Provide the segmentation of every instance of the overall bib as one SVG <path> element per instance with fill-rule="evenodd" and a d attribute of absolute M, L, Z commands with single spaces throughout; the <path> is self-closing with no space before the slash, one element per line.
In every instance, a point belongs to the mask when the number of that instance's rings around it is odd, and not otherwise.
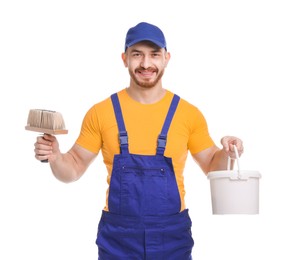
<path fill-rule="evenodd" d="M 192 223 L 187 210 L 180 212 L 181 206 L 181 202 L 172 162 L 172 159 L 164 156 L 168 130 L 180 99 L 176 94 L 174 96 L 157 142 L 157 146 L 156 155 L 148 155 L 130 154 L 128 147 L 128 138 L 117 94 L 115 93 L 111 97 L 119 131 L 120 153 L 114 156 L 113 168 L 110 182 L 108 202 L 109 212 L 103 211 L 98 227 L 98 233 L 96 243 L 98 247 L 99 260 L 188 260 L 192 259 L 191 254 L 194 243 L 192 238 L 191 227 Z"/>

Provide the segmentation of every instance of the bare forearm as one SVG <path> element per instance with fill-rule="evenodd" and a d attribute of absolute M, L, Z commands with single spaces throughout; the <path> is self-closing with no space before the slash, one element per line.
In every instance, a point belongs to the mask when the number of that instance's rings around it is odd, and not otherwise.
<path fill-rule="evenodd" d="M 45 136 L 38 137 L 35 145 L 35 155 L 36 159 L 41 160 L 47 160 L 49 161 L 52 172 L 57 179 L 63 182 L 69 183 L 78 180 L 83 174 L 92 161 L 96 158 L 97 154 L 94 153 L 76 144 L 66 153 L 61 153 L 59 148 L 59 144 L 56 137 L 52 135 L 43 135 Z"/>
<path fill-rule="evenodd" d="M 222 150 L 218 150 L 215 152 L 210 165 L 210 171 L 226 170 L 227 167 L 228 155 L 225 151 L 226 150 L 220 149 Z M 231 160 L 231 166 L 230 164 L 231 170 L 233 167 L 233 160 Z"/>
<path fill-rule="evenodd" d="M 234 144 L 237 148 L 237 152 L 239 157 L 243 152 L 243 148 L 242 141 L 239 139 L 235 137 L 229 136 L 227 136 L 222 138 L 221 142 L 224 148 L 220 149 L 216 146 L 215 145 L 193 155 L 194 160 L 197 162 L 205 174 L 206 174 L 211 171 L 225 170 L 227 169 L 228 157 L 233 158 L 237 158 L 236 151 L 235 153 Z M 232 169 L 233 167 L 234 162 L 235 161 L 231 160 L 230 168 Z"/>
<path fill-rule="evenodd" d="M 82 173 L 79 170 L 76 164 L 76 162 L 73 156 L 69 153 L 64 153 L 66 154 L 58 154 L 56 160 L 50 162 L 50 166 L 53 174 L 57 179 L 63 182 L 67 183 L 75 181 L 80 177 Z"/>

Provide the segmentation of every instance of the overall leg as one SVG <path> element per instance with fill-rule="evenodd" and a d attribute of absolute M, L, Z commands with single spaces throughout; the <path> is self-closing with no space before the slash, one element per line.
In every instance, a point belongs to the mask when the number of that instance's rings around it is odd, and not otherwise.
<path fill-rule="evenodd" d="M 144 230 L 137 228 L 132 225 L 129 227 L 125 224 L 126 225 L 121 225 L 115 222 L 111 223 L 102 219 L 101 218 L 98 228 L 98 232 L 97 236 L 96 243 L 98 247 L 98 255 L 100 260 L 124 260 L 122 259 L 135 260 L 144 259 Z"/>
<path fill-rule="evenodd" d="M 164 219 L 156 225 L 152 225 L 145 229 L 146 260 L 186 260 L 192 260 L 192 250 L 194 243 L 192 236 L 191 228 L 192 224 L 188 214 L 187 210 L 175 216 L 171 217 L 171 220 Z M 165 221 L 163 220 L 167 221 L 163 224 L 161 223 Z"/>

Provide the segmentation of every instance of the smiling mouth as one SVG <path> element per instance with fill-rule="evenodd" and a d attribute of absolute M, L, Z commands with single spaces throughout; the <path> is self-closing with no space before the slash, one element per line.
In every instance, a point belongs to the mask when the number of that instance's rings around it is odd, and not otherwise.
<path fill-rule="evenodd" d="M 154 70 L 137 70 L 136 72 L 142 76 L 145 77 L 150 77 L 154 75 L 155 72 L 156 74 L 156 71 Z"/>
<path fill-rule="evenodd" d="M 141 71 L 139 72 L 142 76 L 146 77 L 149 77 L 153 75 L 153 71 Z"/>

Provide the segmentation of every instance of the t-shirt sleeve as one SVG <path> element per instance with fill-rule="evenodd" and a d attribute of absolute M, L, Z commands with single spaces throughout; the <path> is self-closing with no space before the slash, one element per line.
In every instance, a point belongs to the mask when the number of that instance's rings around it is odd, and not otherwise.
<path fill-rule="evenodd" d="M 77 144 L 86 149 L 92 152 L 97 154 L 100 150 L 102 145 L 102 139 L 101 137 L 99 123 L 96 108 L 96 106 L 93 106 L 93 107 L 89 109 L 84 118 L 82 123 L 81 130 L 79 136 L 76 141 L 76 145 Z"/>
<path fill-rule="evenodd" d="M 191 154 L 195 154 L 208 148 L 214 145 L 214 142 L 210 136 L 206 120 L 204 116 L 199 109 L 196 108 L 195 114 L 195 118 L 193 118 L 191 125 L 190 133 L 188 143 L 188 148 L 191 153 Z"/>

